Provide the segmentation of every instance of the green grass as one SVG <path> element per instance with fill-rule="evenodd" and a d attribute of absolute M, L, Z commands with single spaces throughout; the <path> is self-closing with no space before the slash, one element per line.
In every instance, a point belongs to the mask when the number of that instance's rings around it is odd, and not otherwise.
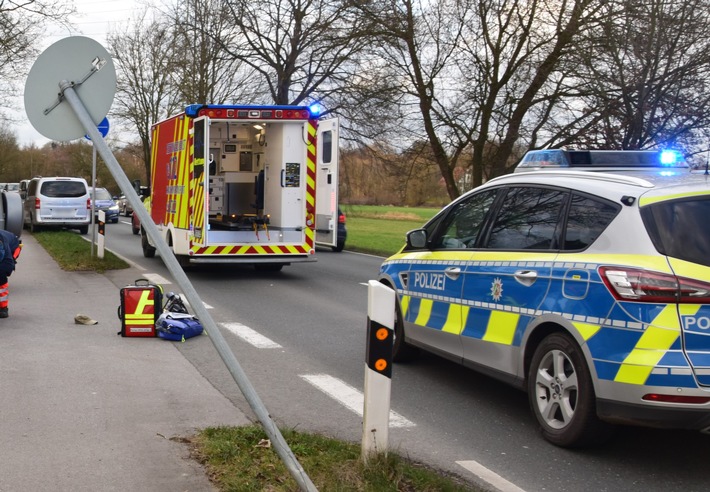
<path fill-rule="evenodd" d="M 419 208 L 357 205 L 346 205 L 340 207 L 346 215 L 346 224 L 348 231 L 348 236 L 345 249 L 383 256 L 389 256 L 397 252 L 405 244 L 405 236 L 408 231 L 419 228 L 439 211 L 439 208 Z"/>
<path fill-rule="evenodd" d="M 123 269 L 130 267 L 127 263 L 106 249 L 102 260 L 97 257 L 97 248 L 94 248 L 94 257 L 91 256 L 91 243 L 77 233 L 63 230 L 55 231 L 45 231 L 34 233 L 33 236 L 55 260 L 64 271 L 95 271 L 101 273 L 107 270 Z"/>
<path fill-rule="evenodd" d="M 361 459 L 360 445 L 346 442 L 314 434 L 283 430 L 282 434 L 301 465 L 317 489 L 321 491 L 370 491 L 374 492 L 419 491 L 473 491 L 478 489 L 460 479 L 407 460 L 392 452 L 371 458 L 366 467 Z M 206 468 L 209 476 L 220 491 L 250 492 L 267 491 L 273 492 L 298 491 L 298 487 L 267 438 L 266 434 L 259 425 L 240 427 L 225 427 L 207 428 L 189 441 L 193 447 L 193 454 Z"/>

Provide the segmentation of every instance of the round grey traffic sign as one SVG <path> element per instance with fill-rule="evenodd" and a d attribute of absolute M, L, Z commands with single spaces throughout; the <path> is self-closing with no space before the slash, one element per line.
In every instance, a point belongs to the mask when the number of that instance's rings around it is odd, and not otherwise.
<path fill-rule="evenodd" d="M 50 139 L 58 141 L 67 141 L 77 139 L 85 135 L 86 131 L 70 106 L 63 98 L 60 87 L 61 81 L 70 83 L 94 122 L 97 126 L 107 114 L 112 104 L 116 88 L 116 76 L 114 64 L 106 49 L 98 42 L 90 38 L 79 36 L 71 36 L 56 42 L 46 49 L 37 59 L 31 69 L 26 82 L 24 98 L 26 112 L 30 122 L 39 133 Z"/>

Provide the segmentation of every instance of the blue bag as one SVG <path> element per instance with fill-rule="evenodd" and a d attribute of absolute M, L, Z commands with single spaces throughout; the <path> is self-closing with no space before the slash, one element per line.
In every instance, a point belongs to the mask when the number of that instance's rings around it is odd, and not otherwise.
<path fill-rule="evenodd" d="M 159 338 L 176 341 L 184 341 L 189 338 L 202 334 L 204 328 L 195 316 L 185 313 L 167 312 L 163 312 L 159 317 L 156 323 L 156 333 Z"/>

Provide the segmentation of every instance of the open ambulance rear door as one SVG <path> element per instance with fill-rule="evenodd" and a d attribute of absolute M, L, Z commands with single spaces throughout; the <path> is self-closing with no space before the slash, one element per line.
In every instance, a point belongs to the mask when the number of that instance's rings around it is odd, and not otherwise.
<path fill-rule="evenodd" d="M 338 172 L 339 156 L 339 120 L 335 118 L 319 120 L 317 135 L 317 144 L 316 155 L 317 161 L 316 184 L 316 244 L 323 246 L 335 247 L 337 243 L 338 217 L 338 184 L 339 176 Z"/>

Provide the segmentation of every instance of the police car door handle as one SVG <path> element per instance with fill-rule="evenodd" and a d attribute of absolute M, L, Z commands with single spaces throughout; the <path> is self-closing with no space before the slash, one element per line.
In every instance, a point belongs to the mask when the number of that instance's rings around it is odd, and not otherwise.
<path fill-rule="evenodd" d="M 516 280 L 523 285 L 527 286 L 531 286 L 537 279 L 538 275 L 536 271 L 530 270 L 520 270 L 515 272 L 514 276 Z"/>
<path fill-rule="evenodd" d="M 445 269 L 444 274 L 449 278 L 452 280 L 455 280 L 460 276 L 461 272 L 461 268 L 457 267 L 449 267 Z"/>

